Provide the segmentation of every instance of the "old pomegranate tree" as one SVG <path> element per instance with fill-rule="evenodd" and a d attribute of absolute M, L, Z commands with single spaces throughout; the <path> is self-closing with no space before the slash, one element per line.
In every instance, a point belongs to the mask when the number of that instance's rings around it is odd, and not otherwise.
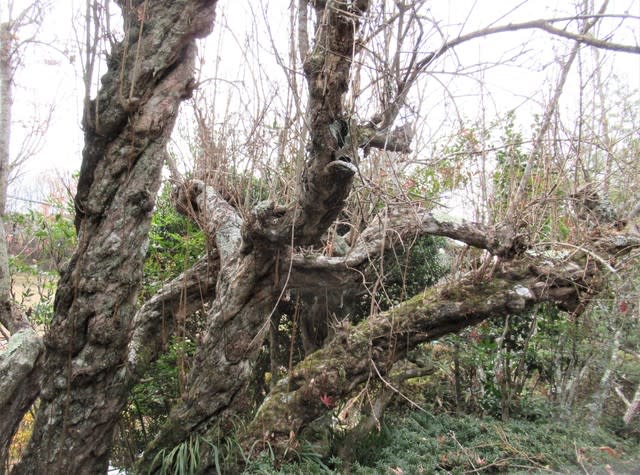
<path fill-rule="evenodd" d="M 434 218 L 423 200 L 395 200 L 378 207 L 366 220 L 349 225 L 348 198 L 364 161 L 378 152 L 408 153 L 413 137 L 398 117 L 418 79 L 442 56 L 459 44 L 484 35 L 532 27 L 591 46 L 637 53 L 637 48 L 605 42 L 587 34 L 589 21 L 575 34 L 544 21 L 489 29 L 443 43 L 431 53 L 419 53 L 420 35 L 405 64 L 377 74 L 393 79 L 372 117 L 362 118 L 346 104 L 354 84 L 354 65 L 368 49 L 367 41 L 401 21 L 419 21 L 415 5 L 398 2 L 396 15 L 383 18 L 371 13 L 381 6 L 371 0 L 300 0 L 298 7 L 298 52 L 306 87 L 306 154 L 292 204 L 264 201 L 247 211 L 206 180 L 180 180 L 172 195 L 176 208 L 196 221 L 206 233 L 210 251 L 196 266 L 172 280 L 139 308 L 137 302 L 150 223 L 169 139 L 180 103 L 193 93 L 195 40 L 208 34 L 214 23 L 215 0 L 143 1 L 118 1 L 124 18 L 125 39 L 113 43 L 99 93 L 88 104 L 83 117 L 85 148 L 75 204 L 78 245 L 58 284 L 53 323 L 41 343 L 31 330 L 12 326 L 11 351 L 2 354 L 2 442 L 5 450 L 23 414 L 38 399 L 37 420 L 29 446 L 12 473 L 104 473 L 108 465 L 114 429 L 131 389 L 149 363 L 156 359 L 177 312 L 187 316 L 207 303 L 206 328 L 199 341 L 183 397 L 172 409 L 166 423 L 140 458 L 139 468 L 152 471 L 161 462 L 157 454 L 198 434 L 221 438 L 238 428 L 233 421 L 246 421 L 236 436 L 247 452 L 268 446 L 281 453 L 298 446 L 307 429 L 340 400 L 344 400 L 373 380 L 382 382 L 393 366 L 418 345 L 494 317 L 523 313 L 542 302 L 551 302 L 570 312 L 580 312 L 605 283 L 605 271 L 616 266 L 616 258 L 640 244 L 632 219 L 597 213 L 601 197 L 592 185 L 573 194 L 564 211 L 584 223 L 584 233 L 565 243 L 575 252 L 562 253 L 538 246 L 536 230 L 531 229 L 532 203 L 540 204 L 544 193 L 536 196 L 528 182 L 531 171 L 516 176 L 522 183 L 503 217 L 486 223 L 449 222 Z M 299 297 L 311 301 L 329 292 L 361 294 L 371 278 L 371 264 L 385 252 L 427 235 L 447 237 L 483 251 L 477 270 L 459 273 L 383 312 L 374 312 L 356 324 L 332 325 L 309 304 L 299 317 L 323 331 L 303 333 L 307 356 L 287 371 L 263 399 L 252 389 L 256 360 L 268 341 L 273 311 Z M 200 469 L 205 472 L 213 459 L 203 456 Z M 341 232 L 327 232 L 339 220 L 343 224 Z M 314 34 L 308 33 L 309 15 L 314 19 Z M 552 118 L 557 101 L 544 114 Z M 541 159 L 541 150 L 532 151 L 533 160 Z"/>

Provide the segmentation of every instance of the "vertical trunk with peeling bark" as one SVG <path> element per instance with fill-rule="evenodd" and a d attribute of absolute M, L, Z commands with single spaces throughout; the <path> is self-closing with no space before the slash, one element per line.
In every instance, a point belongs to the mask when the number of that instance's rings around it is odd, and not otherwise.
<path fill-rule="evenodd" d="M 192 433 L 206 430 L 214 419 L 220 420 L 249 408 L 251 402 L 246 390 L 253 375 L 253 366 L 268 330 L 274 303 L 274 288 L 276 284 L 271 273 L 278 253 L 270 247 L 247 250 L 244 245 L 241 230 L 243 223 L 235 210 L 218 195 L 216 191 L 200 182 L 195 182 L 186 190 L 180 190 L 180 196 L 176 197 L 179 209 L 192 207 L 217 249 L 221 264 L 216 285 L 216 296 L 208 313 L 209 322 L 206 334 L 195 355 L 186 393 L 178 404 L 173 408 L 168 421 L 139 462 L 140 469 L 150 469 L 159 450 L 172 447 L 186 439 Z"/>
<path fill-rule="evenodd" d="M 635 390 L 634 396 L 630 402 L 623 416 L 623 421 L 625 426 L 629 427 L 634 419 L 640 412 L 640 383 Z"/>
<path fill-rule="evenodd" d="M 611 390 L 612 380 L 618 365 L 620 357 L 620 345 L 622 334 L 622 330 L 617 330 L 614 335 L 610 348 L 611 354 L 604 372 L 603 373 L 598 387 L 592 397 L 592 401 L 589 405 L 590 412 L 588 417 L 591 427 L 596 427 L 601 418 L 606 400 Z"/>
<path fill-rule="evenodd" d="M 4 218 L 6 203 L 10 157 L 11 121 L 11 112 L 13 99 L 12 86 L 12 63 L 11 59 L 12 41 L 12 34 L 10 21 L 0 24 L 0 224 L 2 228 L 0 238 L 0 321 L 7 327 L 7 322 L 11 317 L 10 276 L 9 271 L 6 239 L 4 229 Z"/>
<path fill-rule="evenodd" d="M 7 347 L 0 357 L 0 471 L 4 471 L 4 466 L 7 462 L 11 440 L 23 417 L 39 393 L 39 358 L 43 348 L 41 340 L 22 315 L 12 304 L 11 293 L 11 281 L 4 224 L 10 159 L 11 115 L 13 98 L 12 83 L 13 67 L 11 55 L 13 48 L 11 22 L 0 23 L 0 322 L 11 332 L 11 338 Z"/>
<path fill-rule="evenodd" d="M 25 454 L 12 473 L 21 474 L 46 473 L 93 474 L 106 472 L 114 427 L 126 400 L 130 375 L 125 364 L 130 331 L 145 255 L 150 219 L 160 181 L 166 143 L 172 130 L 180 102 L 190 95 L 193 84 L 194 39 L 208 33 L 213 23 L 215 0 L 181 0 L 170 3 L 149 0 L 133 8 L 129 2 L 121 2 L 127 31 L 124 42 L 116 46 L 107 59 L 109 70 L 102 79 L 102 88 L 84 117 L 85 145 L 76 201 L 78 237 L 78 246 L 59 283 L 55 301 L 55 314 L 45 342 L 41 399 L 32 438 Z"/>
<path fill-rule="evenodd" d="M 10 22 L 0 23 L 0 216 L 4 216 L 5 211 L 10 158 L 11 118 L 11 112 L 13 99 L 12 84 L 12 71 L 13 71 L 11 58 L 12 44 L 12 34 Z"/>

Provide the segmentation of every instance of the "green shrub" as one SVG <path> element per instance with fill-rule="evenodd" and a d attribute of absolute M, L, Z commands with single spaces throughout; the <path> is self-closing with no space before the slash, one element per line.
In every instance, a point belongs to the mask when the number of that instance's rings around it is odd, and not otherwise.
<path fill-rule="evenodd" d="M 639 451 L 637 445 L 602 430 L 590 431 L 583 427 L 570 425 L 562 421 L 537 423 L 521 420 L 512 421 L 506 424 L 490 418 L 456 417 L 444 414 L 436 416 L 423 413 L 413 413 L 401 417 L 397 417 L 378 434 L 363 442 L 356 454 L 357 458 L 352 473 L 363 475 L 387 473 L 391 470 L 406 474 L 433 473 L 460 473 L 482 471 L 486 473 L 503 472 L 511 473 L 548 470 L 567 471 L 572 472 L 602 466 L 608 464 L 631 468 L 633 461 L 623 462 L 625 454 L 632 456 Z"/>

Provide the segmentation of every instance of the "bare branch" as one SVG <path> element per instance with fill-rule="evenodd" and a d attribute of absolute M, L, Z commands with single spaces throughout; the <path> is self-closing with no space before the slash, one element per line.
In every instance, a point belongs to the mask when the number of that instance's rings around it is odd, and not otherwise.
<path fill-rule="evenodd" d="M 533 169 L 534 161 L 539 160 L 542 150 L 543 139 L 546 135 L 551 123 L 552 117 L 557 109 L 560 97 L 562 93 L 572 65 L 577 55 L 580 43 L 576 42 L 571 49 L 567 59 L 562 66 L 559 78 L 552 98 L 547 105 L 540 126 L 533 143 L 533 148 L 529 156 L 523 173 L 521 177 L 514 195 L 511 200 L 506 215 L 506 221 L 512 222 L 517 210 L 523 205 L 522 201 L 524 196 L 525 186 L 528 181 Z M 584 23 L 579 34 L 585 37 L 591 29 L 595 26 L 597 20 L 593 19 Z M 605 0 L 601 8 L 599 13 L 603 15 L 609 0 Z"/>
<path fill-rule="evenodd" d="M 580 43 L 607 50 L 636 54 L 640 54 L 640 46 L 618 44 L 595 38 L 585 33 L 574 33 L 554 27 L 551 23 L 561 20 L 547 19 L 541 19 L 518 23 L 512 23 L 505 25 L 497 26 L 479 30 L 460 36 L 443 44 L 438 51 L 427 56 L 418 63 L 419 67 L 423 68 L 439 57 L 445 52 L 465 42 L 490 35 L 529 29 L 539 29 L 545 31 L 554 35 L 563 37 Z M 601 18 L 603 15 L 593 15 L 588 18 Z"/>
<path fill-rule="evenodd" d="M 429 235 L 447 237 L 480 249 L 484 249 L 497 256 L 511 258 L 522 253 L 527 247 L 524 235 L 518 233 L 508 225 L 489 226 L 479 223 L 461 222 L 457 223 L 438 220 L 430 213 L 421 208 L 402 207 L 379 213 L 358 238 L 356 242 L 343 257 L 311 256 L 297 253 L 291 257 L 292 287 L 301 288 L 321 287 L 343 289 L 362 286 L 364 267 L 387 250 L 421 236 Z M 289 265 L 287 260 L 280 263 L 282 271 Z"/>
<path fill-rule="evenodd" d="M 411 144 L 414 134 L 411 124 L 405 124 L 394 129 L 388 128 L 387 129 L 375 127 L 371 122 L 360 127 L 357 132 L 359 139 L 357 146 L 364 148 L 374 148 L 382 150 L 386 150 L 392 152 L 411 153 Z"/>
<path fill-rule="evenodd" d="M 377 116 L 382 129 L 390 126 L 396 118 L 411 88 L 421 73 L 447 52 L 464 43 L 480 38 L 496 34 L 535 29 L 545 31 L 551 34 L 575 41 L 579 44 L 583 44 L 602 49 L 625 53 L 640 54 L 640 46 L 619 44 L 599 39 L 587 34 L 588 28 L 577 33 L 555 27 L 553 23 L 582 19 L 591 21 L 586 24 L 592 24 L 596 21 L 603 18 L 619 18 L 638 19 L 631 15 L 607 15 L 602 12 L 594 15 L 579 15 L 571 17 L 532 20 L 526 22 L 495 26 L 474 31 L 444 42 L 437 50 L 430 53 L 418 60 L 413 56 L 403 78 L 399 83 L 396 95 L 385 106 L 385 110 Z"/>
<path fill-rule="evenodd" d="M 629 426 L 633 420 L 640 412 L 640 385 L 638 385 L 631 401 L 630 401 L 623 417 L 623 420 L 626 426 Z"/>
<path fill-rule="evenodd" d="M 308 26 L 308 0 L 298 0 L 298 42 L 300 61 L 304 64 L 308 55 L 309 47 Z"/>
<path fill-rule="evenodd" d="M 207 186 L 202 180 L 193 180 L 178 185 L 173 188 L 172 199 L 174 205 L 178 211 L 195 219 L 207 235 L 210 241 L 215 243 L 223 263 L 227 262 L 240 247 L 242 240 L 241 229 L 243 222 L 235 209 L 226 201 L 220 195 L 213 187 Z"/>

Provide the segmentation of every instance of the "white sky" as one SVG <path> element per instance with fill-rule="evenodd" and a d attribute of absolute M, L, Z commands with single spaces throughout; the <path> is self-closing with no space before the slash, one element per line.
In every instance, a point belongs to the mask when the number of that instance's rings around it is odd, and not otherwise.
<path fill-rule="evenodd" d="M 451 105 L 444 107 L 443 98 L 448 95 L 457 96 L 458 111 L 465 119 L 474 120 L 481 116 L 481 107 L 489 118 L 524 105 L 524 111 L 541 112 L 540 105 L 549 94 L 558 71 L 554 60 L 568 51 L 571 45 L 568 41 L 550 37 L 542 32 L 526 31 L 496 35 L 460 46 L 435 68 L 454 72 L 454 60 L 470 67 L 483 61 L 497 61 L 521 52 L 523 42 L 527 52 L 511 64 L 488 70 L 472 79 L 455 74 L 433 74 L 433 80 L 426 81 L 424 106 L 430 109 L 421 113 L 430 118 L 421 126 L 434 136 L 443 132 L 438 128 L 442 118 L 452 115 Z M 83 90 L 77 53 L 73 62 L 52 48 L 44 46 L 31 47 L 16 77 L 14 112 L 13 145 L 17 147 L 24 129 L 20 124 L 44 115 L 52 103 L 55 108 L 52 121 L 45 136 L 43 149 L 26 164 L 23 177 L 9 194 L 37 198 L 45 180 L 80 169 L 82 138 L 80 121 Z M 569 15 L 575 11 L 570 2 L 558 0 L 501 1 L 483 0 L 432 1 L 431 10 L 451 38 L 460 32 L 468 32 L 490 25 Z M 251 28 L 250 9 L 260 11 L 256 1 L 219 0 L 219 21 L 228 23 L 233 32 L 217 26 L 207 43 L 205 58 L 216 55 L 215 43 L 220 39 L 224 46 L 220 51 L 222 67 L 216 74 L 232 81 L 248 74 L 239 60 L 244 55 L 237 43 L 242 42 L 247 28 Z M 54 1 L 40 32 L 42 41 L 73 55 L 76 48 L 72 20 L 84 3 L 80 0 Z M 606 52 L 607 71 L 620 77 L 633 89 L 640 87 L 640 56 Z M 288 0 L 272 0 L 267 2 L 271 27 L 284 52 L 287 47 L 289 21 Z M 640 41 L 640 21 L 627 21 L 623 28 L 616 29 L 617 21 L 610 21 L 601 27 L 599 38 L 613 34 L 612 41 L 637 45 Z M 610 3 L 608 13 L 627 13 L 640 16 L 640 0 L 615 0 Z M 567 108 L 577 90 L 577 81 L 569 82 L 563 94 Z M 266 53 L 260 66 L 274 69 L 274 78 L 283 75 Z M 15 0 L 16 10 L 30 0 Z M 482 80 L 482 91 L 489 92 L 480 103 L 480 84 Z M 268 39 L 262 41 L 265 50 L 269 48 Z"/>

